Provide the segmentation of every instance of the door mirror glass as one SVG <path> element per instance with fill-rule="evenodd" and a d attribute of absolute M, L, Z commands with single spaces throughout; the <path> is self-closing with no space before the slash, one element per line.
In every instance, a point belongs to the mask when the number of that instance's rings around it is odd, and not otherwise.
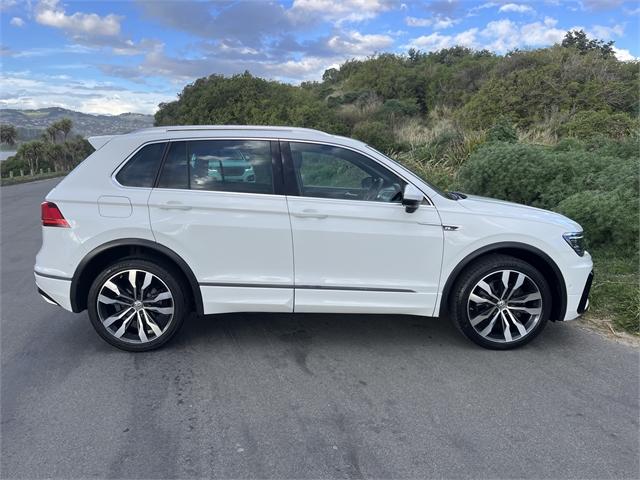
<path fill-rule="evenodd" d="M 412 213 L 416 211 L 424 199 L 424 195 L 418 188 L 411 184 L 407 184 L 404 189 L 403 194 L 402 203 L 405 207 L 406 213 Z"/>

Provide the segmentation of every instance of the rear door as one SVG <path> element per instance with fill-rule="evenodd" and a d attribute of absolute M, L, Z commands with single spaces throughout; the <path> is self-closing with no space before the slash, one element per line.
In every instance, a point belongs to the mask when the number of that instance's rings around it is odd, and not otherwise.
<path fill-rule="evenodd" d="M 371 158 L 353 150 L 337 146 L 308 143 L 282 143 L 284 163 L 292 195 L 287 196 L 291 220 L 295 266 L 295 310 L 301 312 L 351 312 L 374 313 L 399 312 L 411 314 L 432 315 L 436 303 L 443 248 L 443 232 L 439 216 L 434 206 L 426 199 L 416 212 L 407 213 L 401 203 L 405 180 Z"/>
<path fill-rule="evenodd" d="M 157 241 L 175 251 L 190 265 L 200 285 L 206 314 L 237 311 L 262 311 L 289 312 L 293 310 L 293 263 L 291 231 L 285 195 L 276 194 L 282 182 L 278 143 L 266 140 L 246 139 L 171 141 L 157 183 L 150 196 L 148 204 L 152 229 Z"/>

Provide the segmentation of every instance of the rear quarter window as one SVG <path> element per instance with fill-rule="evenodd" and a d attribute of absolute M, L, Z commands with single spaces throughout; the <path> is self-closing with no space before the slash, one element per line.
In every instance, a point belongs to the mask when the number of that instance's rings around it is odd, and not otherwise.
<path fill-rule="evenodd" d="M 152 188 L 161 162 L 166 143 L 155 143 L 147 145 L 142 148 L 124 165 L 116 175 L 116 179 L 121 185 L 131 187 L 139 187 Z"/>

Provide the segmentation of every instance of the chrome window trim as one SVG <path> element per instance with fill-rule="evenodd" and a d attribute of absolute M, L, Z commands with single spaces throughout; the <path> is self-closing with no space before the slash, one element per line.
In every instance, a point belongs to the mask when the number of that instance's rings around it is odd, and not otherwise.
<path fill-rule="evenodd" d="M 399 172 L 366 153 L 359 149 L 341 144 L 323 141 L 303 140 L 297 140 L 280 138 L 279 140 L 282 141 L 297 143 L 304 143 L 330 146 L 347 149 L 359 154 L 371 160 L 387 170 L 389 170 L 396 176 L 401 178 L 405 182 L 413 185 L 424 194 L 428 206 L 434 206 L 428 194 L 424 192 L 424 189 L 417 186 L 414 181 L 408 179 Z M 382 202 L 354 199 L 352 200 L 344 200 L 349 202 L 353 201 L 373 203 L 377 204 L 384 203 L 388 203 L 394 205 L 397 203 L 387 202 Z M 306 197 L 300 194 L 299 197 L 306 198 L 318 198 L 323 199 L 323 197 Z"/>
<path fill-rule="evenodd" d="M 227 192 L 219 190 L 178 189 L 173 188 L 143 187 L 138 187 L 126 186 L 117 181 L 116 177 L 120 170 L 143 148 L 150 144 L 165 143 L 169 143 L 181 141 L 196 141 L 219 140 L 223 141 L 227 140 L 249 140 L 273 142 L 278 140 L 274 138 L 250 137 L 243 136 L 241 137 L 196 137 L 164 139 L 157 139 L 148 141 L 140 145 L 117 166 L 110 176 L 112 182 L 118 187 L 124 189 L 149 190 L 149 191 L 158 189 L 185 192 L 183 191 L 229 193 L 241 194 L 276 196 L 285 196 L 277 193 L 264 193 L 242 192 Z"/>
<path fill-rule="evenodd" d="M 332 142 L 284 137 L 279 136 L 275 137 L 254 137 L 243 135 L 245 136 L 216 136 L 186 137 L 157 139 L 148 141 L 141 144 L 115 168 L 111 176 L 112 182 L 117 186 L 124 189 L 151 190 L 156 189 L 153 187 L 133 187 L 120 184 L 115 177 L 128 161 L 143 148 L 149 144 L 162 143 L 168 143 L 180 141 L 229 140 L 268 141 L 303 143 L 329 146 L 347 149 L 364 156 L 384 168 L 391 171 L 395 175 L 399 177 L 405 182 L 413 185 L 423 193 L 427 202 L 424 206 L 436 207 L 427 192 L 421 187 L 416 185 L 415 181 L 408 179 L 404 170 L 399 171 L 375 158 L 368 153 L 354 147 Z M 266 194 L 259 194 L 248 192 L 223 192 L 230 193 L 255 195 L 286 196 L 278 193 Z M 362 200 L 353 199 L 355 200 L 344 200 L 350 202 L 355 201 L 375 204 L 388 203 L 394 205 L 397 203 Z M 188 189 L 162 189 L 165 190 L 184 191 Z M 308 197 L 298 196 L 302 198 L 317 198 L 322 199 L 322 197 Z"/>

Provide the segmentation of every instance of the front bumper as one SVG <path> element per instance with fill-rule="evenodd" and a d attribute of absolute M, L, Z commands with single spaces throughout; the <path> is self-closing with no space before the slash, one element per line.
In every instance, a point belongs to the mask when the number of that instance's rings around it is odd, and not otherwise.
<path fill-rule="evenodd" d="M 589 295 L 593 281 L 594 274 L 592 270 L 588 277 L 581 296 L 580 301 L 577 308 L 577 314 L 581 314 L 588 310 L 589 304 Z"/>
<path fill-rule="evenodd" d="M 589 296 L 593 281 L 594 274 L 592 269 L 589 269 L 588 273 L 583 278 L 581 284 L 581 289 L 574 293 L 567 296 L 567 308 L 564 320 L 567 321 L 576 319 L 589 309 Z"/>

